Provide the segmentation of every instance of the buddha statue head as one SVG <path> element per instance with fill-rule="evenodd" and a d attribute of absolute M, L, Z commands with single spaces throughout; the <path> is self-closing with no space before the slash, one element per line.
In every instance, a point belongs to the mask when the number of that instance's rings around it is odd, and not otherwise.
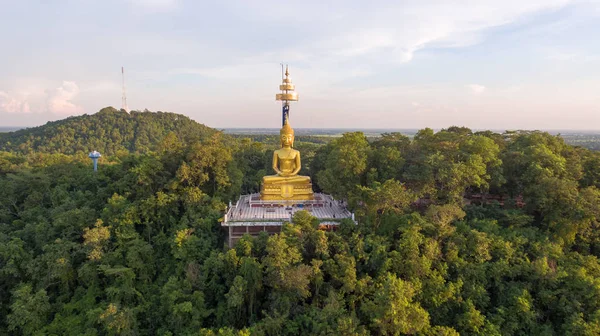
<path fill-rule="evenodd" d="M 289 148 L 293 147 L 294 139 L 294 131 L 289 124 L 287 116 L 284 125 L 280 131 L 280 135 L 281 147 L 284 148 Z"/>

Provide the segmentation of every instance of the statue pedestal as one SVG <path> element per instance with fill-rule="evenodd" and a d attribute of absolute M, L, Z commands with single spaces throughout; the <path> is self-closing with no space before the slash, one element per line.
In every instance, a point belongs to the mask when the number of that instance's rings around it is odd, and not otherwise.
<path fill-rule="evenodd" d="M 260 195 L 261 200 L 313 200 L 314 196 L 311 183 L 286 184 L 262 183 Z"/>

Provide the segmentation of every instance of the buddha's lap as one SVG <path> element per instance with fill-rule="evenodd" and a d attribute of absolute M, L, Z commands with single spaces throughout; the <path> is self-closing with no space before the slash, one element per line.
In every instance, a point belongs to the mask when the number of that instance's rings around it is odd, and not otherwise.
<path fill-rule="evenodd" d="M 263 183 L 274 184 L 282 184 L 305 183 L 310 183 L 311 180 L 309 176 L 304 176 L 300 175 L 284 177 L 284 176 L 275 175 L 271 175 L 269 176 L 264 176 L 263 179 Z"/>

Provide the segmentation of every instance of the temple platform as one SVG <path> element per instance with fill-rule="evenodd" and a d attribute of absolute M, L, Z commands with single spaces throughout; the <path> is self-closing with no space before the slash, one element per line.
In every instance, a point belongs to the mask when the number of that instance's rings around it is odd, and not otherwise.
<path fill-rule="evenodd" d="M 260 193 L 246 195 L 242 195 L 236 204 L 230 204 L 223 219 L 221 225 L 228 228 L 228 243 L 231 248 L 245 234 L 256 236 L 261 232 L 272 234 L 280 233 L 283 222 L 290 222 L 293 215 L 296 211 L 306 210 L 320 221 L 320 228 L 326 230 L 335 230 L 342 220 L 347 218 L 354 221 L 354 214 L 347 210 L 345 202 L 333 199 L 330 195 L 315 193 L 313 200 L 260 200 Z"/>

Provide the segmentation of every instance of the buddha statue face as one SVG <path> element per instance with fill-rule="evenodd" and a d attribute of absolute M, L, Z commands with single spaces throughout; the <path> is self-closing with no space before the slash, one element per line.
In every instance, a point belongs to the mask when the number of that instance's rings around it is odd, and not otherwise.
<path fill-rule="evenodd" d="M 286 117 L 284 125 L 281 129 L 280 131 L 280 135 L 281 147 L 284 148 L 288 148 L 293 147 L 294 137 L 294 131 L 289 124 L 289 123 Z"/>
<path fill-rule="evenodd" d="M 280 135 L 281 145 L 282 148 L 289 148 L 293 146 L 294 139 L 294 135 L 291 133 L 287 133 L 289 134 L 282 134 Z"/>

